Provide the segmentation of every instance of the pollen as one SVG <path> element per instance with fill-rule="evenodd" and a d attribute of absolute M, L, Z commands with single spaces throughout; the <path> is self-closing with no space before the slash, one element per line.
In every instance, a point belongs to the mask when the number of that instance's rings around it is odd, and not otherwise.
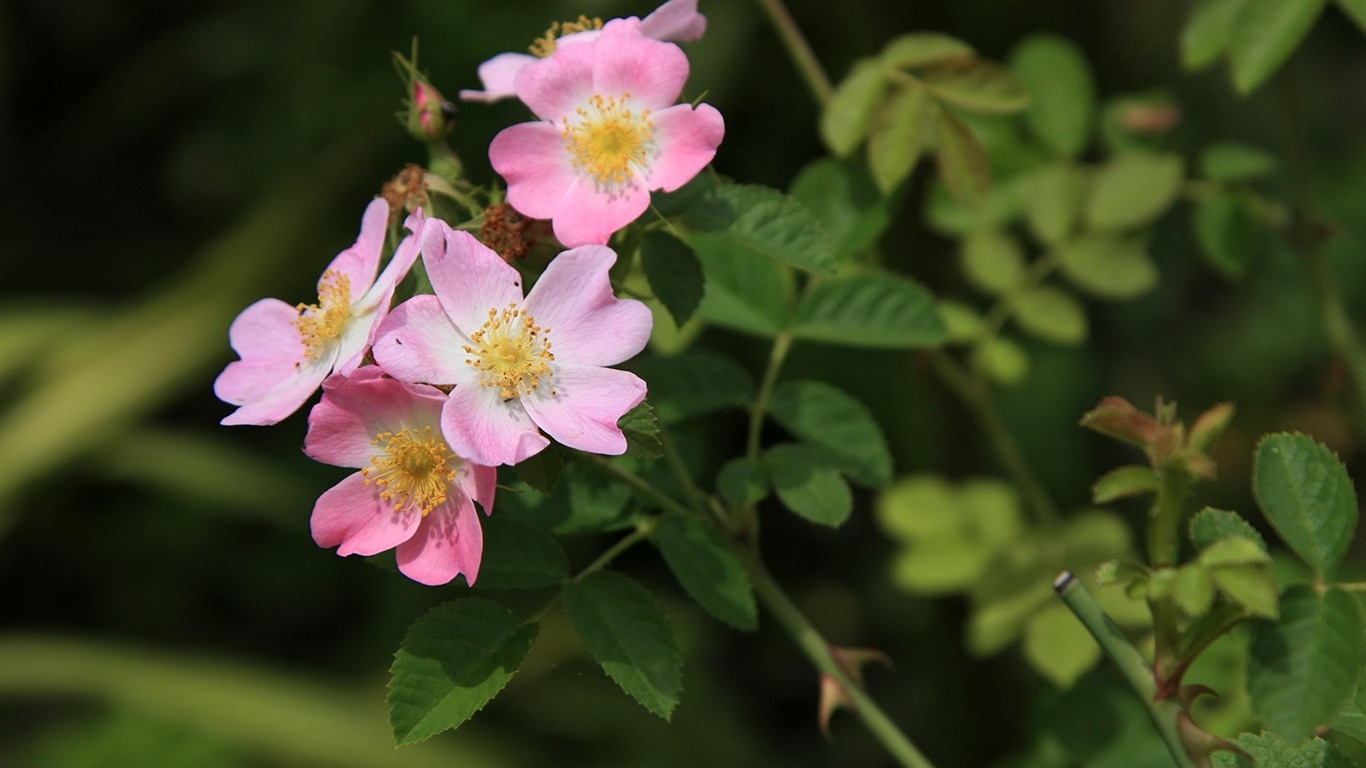
<path fill-rule="evenodd" d="M 600 30 L 604 24 L 600 18 L 591 18 L 581 14 L 576 21 L 553 22 L 543 36 L 535 40 L 529 48 L 532 54 L 542 58 L 550 56 L 556 49 L 558 39 L 567 35 L 590 30 Z"/>
<path fill-rule="evenodd" d="M 481 385 L 497 389 L 501 398 L 506 401 L 537 390 L 542 380 L 552 374 L 550 363 L 555 359 L 548 336 L 548 329 L 536 325 L 533 317 L 514 302 L 502 309 L 490 308 L 487 319 L 479 330 L 470 335 L 473 345 L 462 346 L 468 356 L 466 363 L 481 373 Z"/>
<path fill-rule="evenodd" d="M 340 335 L 351 312 L 350 301 L 350 281 L 347 275 L 329 269 L 321 278 L 318 302 L 314 304 L 299 304 L 296 308 L 300 314 L 293 322 L 300 335 L 308 358 L 319 359 L 324 347 Z"/>
<path fill-rule="evenodd" d="M 459 462 L 446 443 L 429 426 L 419 430 L 406 428 L 396 433 L 379 432 L 370 443 L 382 447 L 382 453 L 371 458 L 372 465 L 361 470 L 367 485 L 373 484 L 380 489 L 380 497 L 391 504 L 395 512 L 418 508 L 423 516 L 446 501 L 449 485 L 455 478 Z"/>
<path fill-rule="evenodd" d="M 633 111 L 630 107 L 630 93 L 623 93 L 620 98 L 595 94 L 573 115 L 562 120 L 562 135 L 574 166 L 591 177 L 599 188 L 615 189 L 631 182 L 637 169 L 645 170 L 656 149 L 650 110 Z"/>

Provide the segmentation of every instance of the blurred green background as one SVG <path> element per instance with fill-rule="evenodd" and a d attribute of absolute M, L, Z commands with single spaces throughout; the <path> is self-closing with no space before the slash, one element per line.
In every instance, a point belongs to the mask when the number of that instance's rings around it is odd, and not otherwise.
<path fill-rule="evenodd" d="M 392 116 L 404 94 L 389 57 L 421 38 L 420 65 L 446 94 L 476 85 L 475 66 L 497 52 L 522 49 L 554 19 L 646 14 L 651 0 L 183 2 L 164 0 L 10 0 L 0 6 L 0 479 L 0 766 L 128 766 L 883 765 L 888 761 L 852 718 L 836 716 L 832 745 L 816 731 L 816 677 L 789 641 L 767 622 L 754 636 L 725 630 L 689 604 L 650 551 L 631 552 L 619 565 L 663 595 L 686 655 L 683 702 L 668 725 L 625 698 L 583 652 L 561 613 L 551 613 L 528 663 L 489 708 L 455 733 L 395 752 L 382 701 L 390 657 L 413 618 L 463 588 L 432 589 L 315 547 L 307 530 L 313 499 L 346 473 L 302 457 L 303 413 L 272 429 L 224 428 L 210 382 L 231 356 L 226 329 L 237 312 L 260 296 L 301 300 L 331 256 L 352 241 L 365 203 L 405 163 L 426 159 Z M 1252 511 L 1246 468 L 1255 436 L 1272 429 L 1304 429 L 1338 450 L 1361 478 L 1362 452 L 1350 424 L 1344 373 L 1323 344 L 1304 273 L 1289 250 L 1269 239 L 1243 283 L 1221 280 L 1197 258 L 1186 209 L 1175 209 L 1155 232 L 1151 249 L 1164 275 L 1160 289 L 1135 301 L 1092 308 L 1092 342 L 1079 350 L 1030 345 L 1031 376 L 999 397 L 1029 459 L 1064 507 L 1082 505 L 1095 475 L 1136 458 L 1075 427 L 1076 418 L 1106 393 L 1146 405 L 1158 393 L 1179 402 L 1186 417 L 1224 399 L 1240 406 L 1205 502 Z M 1330 9 L 1283 73 L 1246 100 L 1234 96 L 1222 66 L 1193 76 L 1179 70 L 1177 38 L 1190 4 L 1126 0 L 859 0 L 838 4 L 793 0 L 790 7 L 834 79 L 903 31 L 943 30 L 1001 61 L 1024 34 L 1045 31 L 1069 37 L 1088 53 L 1102 97 L 1162 89 L 1182 108 L 1170 144 L 1189 156 L 1216 139 L 1239 139 L 1286 158 L 1291 121 L 1303 123 L 1313 204 L 1340 229 L 1328 252 L 1352 316 L 1365 320 L 1366 59 L 1360 29 Z M 1106 741 L 1134 714 L 1101 670 L 1064 693 L 1033 675 L 1013 650 L 986 660 L 969 658 L 962 644 L 964 604 L 897 593 L 885 578 L 892 550 L 861 497 L 853 521 L 834 533 L 779 516 L 766 525 L 765 550 L 773 569 L 832 642 L 885 649 L 898 668 L 870 671 L 872 693 L 940 766 L 986 766 L 1031 749 L 1040 733 Z M 702 0 L 709 33 L 687 49 L 694 67 L 686 98 L 705 92 L 728 121 L 716 168 L 735 179 L 785 188 L 803 165 L 821 155 L 814 105 L 755 3 Z M 883 420 L 901 473 L 998 474 L 969 418 L 911 356 L 798 348 L 785 375 L 831 378 L 866 401 Z M 952 266 L 955 244 L 925 229 L 921 184 L 914 183 L 882 245 L 885 263 L 947 293 L 964 291 Z M 498 128 L 525 118 L 520 104 L 465 105 L 454 143 L 477 182 L 490 179 L 484 148 Z M 756 371 L 767 351 L 759 341 L 708 333 Z M 731 414 L 682 436 L 699 451 L 707 434 L 738 437 L 742 416 Z M 571 542 L 571 562 L 581 568 L 605 542 Z M 1264 191 L 1286 196 L 1284 174 Z"/>

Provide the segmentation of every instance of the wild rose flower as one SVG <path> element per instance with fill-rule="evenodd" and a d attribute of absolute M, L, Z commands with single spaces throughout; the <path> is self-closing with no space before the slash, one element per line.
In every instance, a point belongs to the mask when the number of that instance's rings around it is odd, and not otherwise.
<path fill-rule="evenodd" d="M 605 243 L 611 234 L 639 216 L 649 204 L 651 190 L 673 191 L 688 181 L 712 160 L 725 130 L 720 112 L 708 105 L 675 104 L 689 73 L 688 59 L 677 46 L 642 36 L 637 19 L 610 21 L 593 41 L 560 48 L 554 55 L 525 66 L 517 75 L 517 94 L 541 120 L 507 127 L 493 139 L 488 153 L 493 166 L 508 182 L 507 201 L 527 217 L 552 220 L 554 235 L 567 246 Z"/>
<path fill-rule="evenodd" d="M 423 222 L 419 214 L 411 215 L 405 224 L 414 234 L 402 242 L 381 276 L 376 279 L 387 228 L 389 205 L 377 198 L 365 209 L 358 241 L 335 257 L 318 282 L 318 303 L 293 306 L 277 299 L 263 299 L 246 308 L 233 322 L 229 331 L 230 343 L 241 359 L 226 366 L 214 383 L 215 394 L 224 401 L 241 407 L 221 420 L 223 425 L 265 425 L 277 423 L 296 411 L 312 395 L 331 372 L 347 373 L 359 366 L 389 308 L 395 286 L 407 273 L 419 253 L 416 235 Z"/>
<path fill-rule="evenodd" d="M 479 65 L 478 74 L 485 90 L 463 90 L 458 94 L 462 100 L 489 103 L 516 96 L 515 79 L 517 72 L 527 64 L 549 55 L 563 45 L 592 41 L 597 36 L 602 25 L 600 20 L 581 17 L 578 21 L 552 25 L 551 29 L 530 48 L 535 55 L 511 52 L 500 54 Z M 656 40 L 679 42 L 690 42 L 701 38 L 706 31 L 706 17 L 697 12 L 697 0 L 668 0 L 640 22 L 641 33 Z"/>
<path fill-rule="evenodd" d="M 559 253 L 524 299 L 521 274 L 472 236 L 434 220 L 423 236 L 423 260 L 436 295 L 419 295 L 397 306 L 381 326 L 373 351 L 377 362 L 391 375 L 406 381 L 453 386 L 441 416 L 441 427 L 453 451 L 480 465 L 517 464 L 549 445 L 541 430 L 568 447 L 615 456 L 625 451 L 626 441 L 616 422 L 646 396 L 645 382 L 628 372 L 607 368 L 640 353 L 650 336 L 652 317 L 644 303 L 614 297 L 607 273 L 617 257 L 609 247 L 587 246 Z"/>
<path fill-rule="evenodd" d="M 478 502 L 486 514 L 492 512 L 496 483 L 496 469 L 466 462 L 442 439 L 440 420 L 445 394 L 432 387 L 401 382 L 384 376 L 377 366 L 363 366 L 347 376 L 333 375 L 323 382 L 323 399 L 311 410 L 304 452 L 319 462 L 360 469 L 320 496 L 311 516 L 311 534 L 320 547 L 337 547 L 338 555 L 373 555 L 396 547 L 397 568 L 412 580 L 429 585 L 446 584 L 462 572 L 471 586 L 477 578 L 482 556 L 482 528 L 473 502 Z"/>

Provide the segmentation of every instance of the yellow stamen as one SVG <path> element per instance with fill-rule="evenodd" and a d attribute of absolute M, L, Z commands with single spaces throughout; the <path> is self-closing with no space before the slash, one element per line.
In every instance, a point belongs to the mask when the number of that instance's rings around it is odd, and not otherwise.
<path fill-rule="evenodd" d="M 549 330 L 536 325 L 533 317 L 514 302 L 501 310 L 489 308 L 487 321 L 470 338 L 475 344 L 463 346 L 463 350 L 472 357 L 466 359 L 467 364 L 481 372 L 481 385 L 498 388 L 501 399 L 507 400 L 536 391 L 543 377 L 549 377 L 552 373 L 549 363 L 555 359 L 547 334 Z"/>
<path fill-rule="evenodd" d="M 397 433 L 379 432 L 372 441 L 372 445 L 383 445 L 383 454 L 372 457 L 372 466 L 361 470 L 367 486 L 372 483 L 381 489 L 379 497 L 391 503 L 395 511 L 417 508 L 424 517 L 433 509 L 446 501 L 449 485 L 455 478 L 459 460 L 440 437 L 433 436 L 432 428 L 428 426 L 422 430 L 404 429 Z"/>
<path fill-rule="evenodd" d="M 301 313 L 293 322 L 300 335 L 308 357 L 318 360 L 325 345 L 340 335 L 351 312 L 350 303 L 350 281 L 347 275 L 329 269 L 322 277 L 317 304 L 300 304 L 295 308 Z"/>
<path fill-rule="evenodd" d="M 581 14 L 576 21 L 553 22 L 543 36 L 535 40 L 529 49 L 532 54 L 542 58 L 550 56 L 556 50 L 558 38 L 574 33 L 591 30 L 600 30 L 604 24 L 600 18 L 590 18 Z"/>
<path fill-rule="evenodd" d="M 646 109 L 636 113 L 629 108 L 630 93 L 623 93 L 620 98 L 595 95 L 590 98 L 587 105 L 576 110 L 576 123 L 566 116 L 563 121 L 562 135 L 574 166 L 592 177 L 600 188 L 616 188 L 632 180 L 637 167 L 644 168 L 655 150 L 650 110 Z"/>

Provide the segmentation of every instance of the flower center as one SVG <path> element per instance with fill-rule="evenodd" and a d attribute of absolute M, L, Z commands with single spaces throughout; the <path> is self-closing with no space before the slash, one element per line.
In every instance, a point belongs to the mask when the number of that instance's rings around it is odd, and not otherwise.
<path fill-rule="evenodd" d="M 653 128 L 648 108 L 637 113 L 629 108 L 629 93 L 623 93 L 620 98 L 593 95 L 584 106 L 576 109 L 577 120 L 571 123 L 571 117 L 564 117 L 562 135 L 574 166 L 591 176 L 599 187 L 617 187 L 631 181 L 636 167 L 644 168 L 654 151 Z"/>
<path fill-rule="evenodd" d="M 542 58 L 550 56 L 556 50 L 558 38 L 574 33 L 591 30 L 600 30 L 604 24 L 600 18 L 590 18 L 581 14 L 576 21 L 553 22 L 543 36 L 535 40 L 529 49 L 532 54 Z"/>
<path fill-rule="evenodd" d="M 293 322 L 301 337 L 308 358 L 318 359 L 321 355 L 322 348 L 340 335 L 350 314 L 350 281 L 347 275 L 330 270 L 322 276 L 318 304 L 300 304 L 295 308 L 301 313 Z"/>
<path fill-rule="evenodd" d="M 490 308 L 487 321 L 470 337 L 474 345 L 463 345 L 463 350 L 470 356 L 465 362 L 481 372 L 481 386 L 498 388 L 501 399 L 505 401 L 536 390 L 543 376 L 548 377 L 552 373 L 549 363 L 554 360 L 547 329 L 536 325 L 533 317 L 514 302 L 501 310 Z"/>
<path fill-rule="evenodd" d="M 395 512 L 417 507 L 424 516 L 446 500 L 449 484 L 454 480 L 459 461 L 442 439 L 433 435 L 432 427 L 428 426 L 419 431 L 406 428 L 397 433 L 381 432 L 371 441 L 372 445 L 383 445 L 383 453 L 371 458 L 372 466 L 361 470 L 366 485 L 373 484 L 380 488 L 380 498 L 391 503 Z"/>

